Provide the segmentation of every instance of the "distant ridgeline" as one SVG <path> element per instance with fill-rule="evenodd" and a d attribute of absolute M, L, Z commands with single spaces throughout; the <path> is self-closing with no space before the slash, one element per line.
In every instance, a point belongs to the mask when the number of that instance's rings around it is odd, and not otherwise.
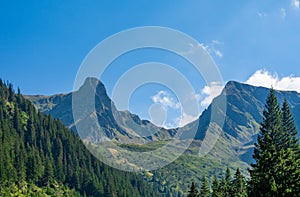
<path fill-rule="evenodd" d="M 55 120 L 49 115 L 45 115 L 37 111 L 33 105 L 20 94 L 20 89 L 15 95 L 12 85 L 4 82 L 0 80 L 0 169 L 0 196 L 96 196 L 94 197 L 103 196 L 161 196 L 150 187 L 150 186 L 143 182 L 142 178 L 132 173 L 123 172 L 111 168 L 102 163 L 92 156 L 78 137 L 63 125 L 59 120 Z"/>

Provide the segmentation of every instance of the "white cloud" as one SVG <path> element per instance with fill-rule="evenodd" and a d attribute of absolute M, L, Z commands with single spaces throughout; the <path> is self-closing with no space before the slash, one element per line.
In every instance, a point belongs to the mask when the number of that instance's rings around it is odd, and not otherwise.
<path fill-rule="evenodd" d="M 166 126 L 173 126 L 173 128 L 174 128 L 175 123 L 177 128 L 177 126 L 182 127 L 195 120 L 198 120 L 196 119 L 200 116 L 198 115 L 199 116 L 194 116 L 187 114 L 183 112 L 182 116 L 180 117 L 175 118 L 174 120 L 174 124 L 170 124 Z"/>
<path fill-rule="evenodd" d="M 298 9 L 300 5 L 300 1 L 298 0 L 292 0 L 291 3 L 292 7 L 297 8 Z"/>
<path fill-rule="evenodd" d="M 282 8 L 280 10 L 280 14 L 282 19 L 285 19 L 286 15 L 286 9 Z"/>
<path fill-rule="evenodd" d="M 218 40 L 212 40 L 212 44 L 224 44 Z"/>
<path fill-rule="evenodd" d="M 162 124 L 156 124 L 166 128 L 172 128 L 181 127 L 195 120 L 199 117 L 200 113 L 200 110 L 199 113 L 195 113 L 194 109 L 190 111 L 190 110 L 188 106 L 186 110 L 181 111 L 181 115 L 173 118 L 174 119 L 170 122 L 166 122 L 165 120 Z M 154 104 L 159 104 L 164 108 L 162 109 L 166 111 L 169 109 L 181 110 L 181 103 L 177 102 L 175 98 L 166 91 L 162 90 L 158 92 L 153 96 L 151 98 Z M 205 88 L 205 92 L 196 93 L 194 92 L 190 94 L 184 102 L 195 102 L 200 103 L 202 98 L 206 100 L 209 95 L 211 92 Z"/>
<path fill-rule="evenodd" d="M 269 88 L 272 87 L 275 89 L 280 90 L 296 91 L 300 93 L 300 77 L 289 76 L 280 78 L 277 73 L 271 73 L 266 70 L 258 70 L 251 76 L 250 77 L 246 82 L 248 84 L 256 86 L 260 86 Z"/>
<path fill-rule="evenodd" d="M 223 54 L 218 48 L 219 45 L 223 45 L 223 43 L 218 40 L 212 40 L 211 43 L 209 43 L 206 47 L 207 51 L 212 55 L 216 55 L 217 57 L 222 58 L 223 56 Z"/>
<path fill-rule="evenodd" d="M 199 116 L 194 116 L 184 113 L 183 112 L 182 118 L 180 122 L 180 125 L 179 126 L 181 127 L 197 119 Z"/>
<path fill-rule="evenodd" d="M 160 90 L 162 91 L 160 91 L 155 95 L 151 97 L 152 101 L 156 104 L 160 104 L 164 107 L 166 108 L 179 109 L 180 107 L 180 103 L 176 102 L 174 99 L 168 92 L 164 91 Z"/>
<path fill-rule="evenodd" d="M 196 47 L 200 47 L 205 50 L 211 55 L 214 55 L 220 58 L 224 57 L 223 56 L 223 53 L 218 49 L 218 45 L 222 45 L 225 44 L 218 40 L 212 40 L 211 42 L 207 44 L 201 43 L 198 44 L 198 46 L 194 46 L 191 42 L 189 45 L 189 50 L 185 51 L 186 52 L 181 52 L 181 54 L 185 55 L 189 54 L 193 54 L 196 48 Z"/>
<path fill-rule="evenodd" d="M 205 44 L 200 43 L 197 45 L 192 44 L 194 43 L 189 43 L 188 46 L 188 50 L 182 51 L 179 53 L 184 56 L 186 55 L 190 55 L 195 53 L 195 50 L 196 52 L 199 48 L 203 48 L 202 49 L 207 51 L 207 47 L 206 49 L 207 46 L 203 45 Z"/>
<path fill-rule="evenodd" d="M 257 12 L 257 15 L 261 18 L 266 17 L 268 15 L 266 13 L 262 12 Z"/>
<path fill-rule="evenodd" d="M 201 94 L 204 95 L 204 99 L 201 100 L 200 104 L 202 107 L 206 107 L 211 103 L 213 99 L 221 93 L 224 87 L 223 85 L 215 82 L 214 82 L 209 85 L 211 86 L 206 86 L 201 90 Z"/>
<path fill-rule="evenodd" d="M 209 49 L 208 45 L 202 44 L 204 43 L 199 43 L 198 47 L 200 47 L 207 51 L 208 51 L 208 47 Z"/>
<path fill-rule="evenodd" d="M 222 55 L 221 51 L 217 50 L 214 50 L 214 53 L 219 57 L 223 57 L 223 53 Z"/>

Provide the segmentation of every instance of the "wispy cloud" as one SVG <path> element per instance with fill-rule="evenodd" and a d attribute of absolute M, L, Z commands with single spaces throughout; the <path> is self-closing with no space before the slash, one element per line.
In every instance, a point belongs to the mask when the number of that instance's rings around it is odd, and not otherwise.
<path fill-rule="evenodd" d="M 282 8 L 280 10 L 280 15 L 282 19 L 285 19 L 286 15 L 286 9 Z"/>
<path fill-rule="evenodd" d="M 211 42 L 206 45 L 204 44 L 202 44 L 202 46 L 206 51 L 212 55 L 216 56 L 220 58 L 224 57 L 223 56 L 223 54 L 219 48 L 221 44 L 222 45 L 224 44 L 221 41 L 217 40 L 212 40 Z"/>
<path fill-rule="evenodd" d="M 182 127 L 196 120 L 198 120 L 196 119 L 200 116 L 199 115 L 195 116 L 189 115 L 191 114 L 183 113 L 182 115 L 183 116 L 177 117 L 172 121 L 175 123 L 171 124 L 173 123 L 170 124 L 170 123 L 166 125 L 166 127 L 173 128 L 177 126 Z"/>
<path fill-rule="evenodd" d="M 291 2 L 291 6 L 295 8 L 299 9 L 300 3 L 300 1 L 298 0 L 292 0 Z"/>
<path fill-rule="evenodd" d="M 264 12 L 257 12 L 257 15 L 261 18 L 266 17 L 268 15 Z"/>
<path fill-rule="evenodd" d="M 260 86 L 269 88 L 272 87 L 278 90 L 283 90 L 296 91 L 300 93 L 300 77 L 289 76 L 283 77 L 279 77 L 277 73 L 270 73 L 269 71 L 260 69 L 262 70 L 260 70 L 256 71 L 246 82 L 248 84 L 256 86 Z"/>
<path fill-rule="evenodd" d="M 160 104 L 165 108 L 179 109 L 181 104 L 176 101 L 175 100 L 168 92 L 162 90 L 160 91 L 155 95 L 151 97 L 152 101 L 156 104 Z"/>
<path fill-rule="evenodd" d="M 191 54 L 194 53 L 195 49 L 198 47 L 200 47 L 208 52 L 210 55 L 219 57 L 220 58 L 224 57 L 222 52 L 219 48 L 220 45 L 224 45 L 225 44 L 218 40 L 212 40 L 211 42 L 207 44 L 201 43 L 200 42 L 198 46 L 194 46 L 194 45 L 190 43 L 189 46 L 189 50 L 181 53 L 185 55 L 187 54 Z"/>
<path fill-rule="evenodd" d="M 212 40 L 212 44 L 217 44 L 215 45 L 224 44 L 218 40 Z"/>
<path fill-rule="evenodd" d="M 169 109 L 173 109 L 177 110 L 181 109 L 181 104 L 178 102 L 176 100 L 173 96 L 166 91 L 162 90 L 158 92 L 153 96 L 151 98 L 154 104 L 160 104 L 163 108 L 163 110 L 168 111 Z M 157 124 L 166 128 L 172 128 L 181 127 L 195 120 L 199 117 L 199 114 L 189 114 L 187 110 L 187 112 L 183 111 L 181 111 L 181 115 L 173 118 L 174 119 L 170 122 L 166 122 L 165 120 L 162 124 Z M 193 101 L 199 102 L 200 96 L 200 94 L 193 93 L 187 98 L 191 100 L 196 99 Z"/>
<path fill-rule="evenodd" d="M 209 85 L 206 86 L 198 92 L 197 93 L 193 92 L 187 97 L 189 101 L 193 102 L 197 102 L 200 108 L 203 109 L 209 106 L 214 98 L 219 95 L 224 87 L 224 86 L 218 83 L 214 82 Z M 162 90 L 158 92 L 153 96 L 151 98 L 154 104 L 160 104 L 163 109 L 163 110 L 167 111 L 170 109 L 177 110 L 181 109 L 181 104 L 170 94 L 166 91 Z M 195 120 L 200 117 L 199 116 L 202 110 L 199 110 L 199 113 L 190 113 L 187 109 L 187 111 L 182 110 L 180 116 L 174 117 L 172 121 L 165 121 L 161 124 L 160 125 L 166 128 L 172 128 L 181 127 Z"/>
<path fill-rule="evenodd" d="M 222 56 L 223 58 L 223 53 L 219 50 L 214 50 L 215 55 L 216 55 L 221 58 Z"/>

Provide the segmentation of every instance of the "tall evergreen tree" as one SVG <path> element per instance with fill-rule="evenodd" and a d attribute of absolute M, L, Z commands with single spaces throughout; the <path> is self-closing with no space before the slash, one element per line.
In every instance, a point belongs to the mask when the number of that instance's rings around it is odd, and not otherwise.
<path fill-rule="evenodd" d="M 210 195 L 210 190 L 207 180 L 205 176 L 203 176 L 203 179 L 201 184 L 200 197 L 209 197 Z"/>
<path fill-rule="evenodd" d="M 231 196 L 234 197 L 247 197 L 247 193 L 246 182 L 244 177 L 241 173 L 239 169 L 238 167 L 234 176 L 234 178 L 232 182 L 232 191 Z"/>
<path fill-rule="evenodd" d="M 221 186 L 222 196 L 225 197 L 230 197 L 230 194 L 232 189 L 232 185 L 231 183 L 232 179 L 230 169 L 227 167 L 225 175 L 225 179 L 223 176 L 221 182 Z"/>
<path fill-rule="evenodd" d="M 187 197 L 200 197 L 199 192 L 194 182 L 193 181 L 189 191 L 188 190 L 188 194 Z"/>
<path fill-rule="evenodd" d="M 224 177 L 222 177 L 220 182 L 220 186 L 221 196 L 224 197 L 229 197 L 230 195 L 230 194 L 227 190 L 227 183 Z"/>
<path fill-rule="evenodd" d="M 212 195 L 210 196 L 215 197 L 222 197 L 221 187 L 218 179 L 217 176 L 214 176 L 214 179 L 212 183 Z"/>
<path fill-rule="evenodd" d="M 291 137 L 295 131 L 294 130 L 292 124 L 293 123 L 286 101 L 283 108 L 284 112 L 283 113 L 278 103 L 277 97 L 275 95 L 275 90 L 271 89 L 267 99 L 265 109 L 262 116 L 264 116 L 257 142 L 255 146 L 253 157 L 257 163 L 251 164 L 252 168 L 249 170 L 251 178 L 249 185 L 250 196 L 296 196 L 299 194 L 297 190 L 299 179 L 298 171 L 299 173 L 299 161 L 295 156 L 296 153 L 292 149 L 289 144 L 293 141 Z M 291 178 L 294 181 L 290 181 Z M 286 133 L 291 133 L 287 135 Z"/>
<path fill-rule="evenodd" d="M 282 129 L 284 133 L 282 144 L 283 150 L 280 151 L 278 165 L 283 167 L 281 172 L 277 172 L 282 176 L 279 177 L 280 187 L 279 191 L 284 194 L 291 196 L 297 196 L 300 192 L 300 155 L 299 140 L 297 137 L 298 131 L 295 125 L 294 119 L 291 113 L 290 108 L 286 99 L 285 99 L 283 103 L 282 110 Z M 288 179 L 285 177 L 289 177 Z"/>
<path fill-rule="evenodd" d="M 271 89 L 267 99 L 265 109 L 263 113 L 263 121 L 261 124 L 260 132 L 258 136 L 257 143 L 255 143 L 255 147 L 253 157 L 257 163 L 251 164 L 252 168 L 249 172 L 251 176 L 250 187 L 250 196 L 277 196 L 277 186 L 275 180 L 275 169 L 277 153 L 277 145 L 279 133 L 281 132 L 281 110 L 277 99 L 275 95 L 275 90 Z"/>
<path fill-rule="evenodd" d="M 283 103 L 282 110 L 282 128 L 285 135 L 285 136 L 283 140 L 285 146 L 283 147 L 288 148 L 290 148 L 296 151 L 297 152 L 299 152 L 299 141 L 297 136 L 298 132 L 296 128 L 296 127 L 293 116 L 292 116 L 289 105 L 286 99 L 285 99 Z"/>

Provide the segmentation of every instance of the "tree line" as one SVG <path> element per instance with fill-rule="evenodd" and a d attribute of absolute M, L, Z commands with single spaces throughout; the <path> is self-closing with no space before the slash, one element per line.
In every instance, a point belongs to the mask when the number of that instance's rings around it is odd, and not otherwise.
<path fill-rule="evenodd" d="M 190 189 L 188 192 L 188 197 L 246 197 L 247 195 L 246 179 L 245 178 L 242 174 L 238 167 L 233 177 L 231 173 L 229 168 L 227 168 L 225 175 L 219 180 L 217 176 L 214 176 L 213 182 L 212 182 L 211 186 L 209 185 L 206 177 L 204 176 L 201 183 L 200 188 L 200 192 L 197 188 L 196 184 L 193 181 Z"/>
<path fill-rule="evenodd" d="M 217 197 L 245 197 L 249 196 L 254 197 L 300 197 L 300 149 L 299 140 L 297 136 L 298 132 L 296 128 L 294 119 L 291 112 L 289 105 L 286 99 L 284 101 L 282 107 L 280 107 L 275 90 L 271 88 L 265 104 L 265 108 L 263 112 L 263 120 L 261 124 L 260 131 L 255 144 L 253 155 L 254 162 L 249 170 L 250 177 L 247 181 L 237 168 L 233 179 L 231 179 L 230 171 L 228 168 L 224 178 L 222 178 L 220 182 L 216 176 L 211 186 L 209 186 L 205 177 L 204 176 L 199 191 L 194 182 L 192 184 L 188 193 L 188 197 L 206 197 L 210 196 Z"/>

